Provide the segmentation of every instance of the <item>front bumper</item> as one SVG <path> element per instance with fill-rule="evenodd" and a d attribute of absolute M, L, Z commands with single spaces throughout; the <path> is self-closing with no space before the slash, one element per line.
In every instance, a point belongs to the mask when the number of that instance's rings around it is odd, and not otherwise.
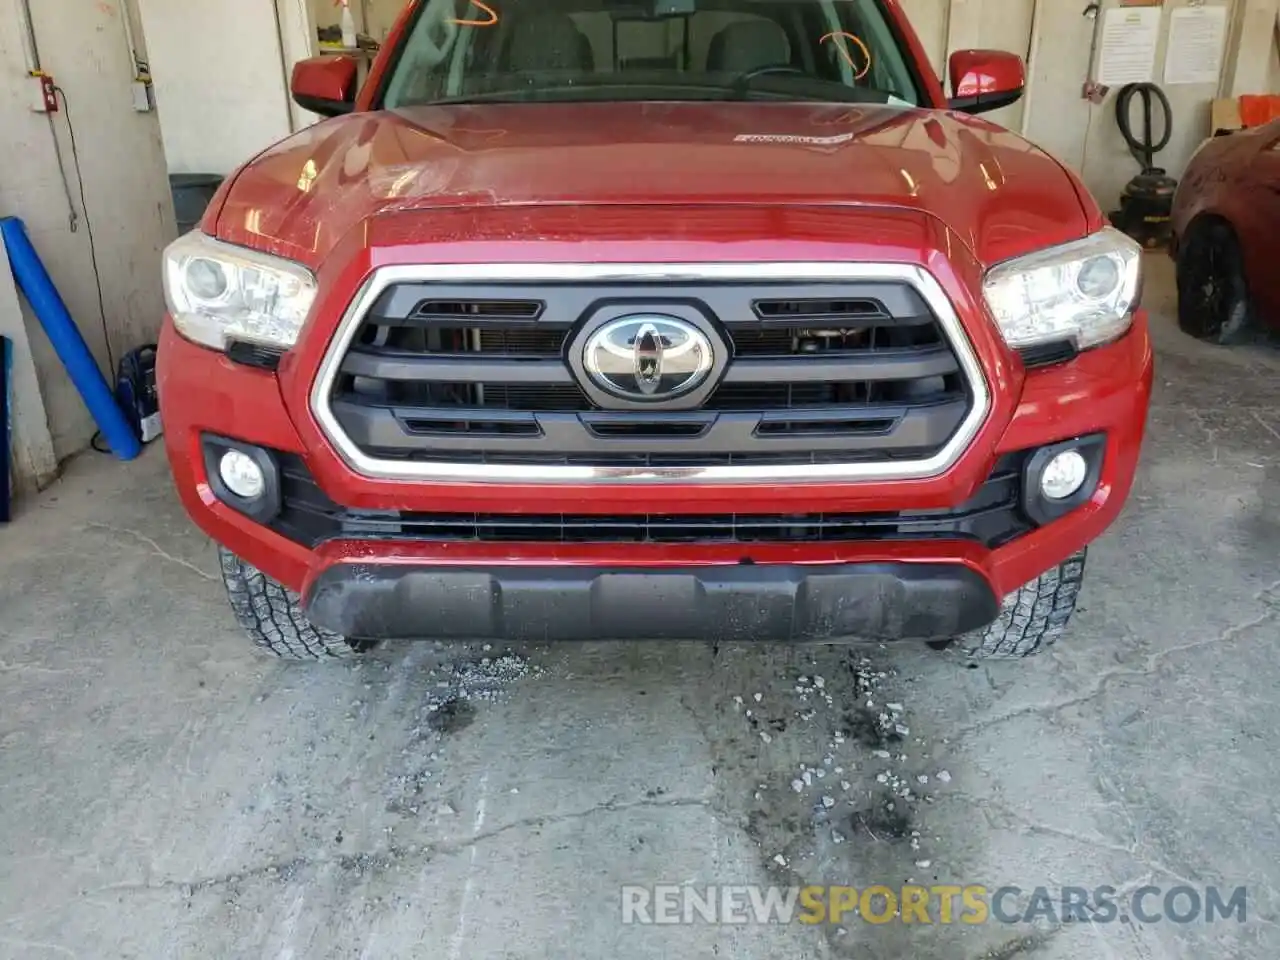
<path fill-rule="evenodd" d="M 358 636 L 656 636 L 661 635 L 814 637 L 847 633 L 880 637 L 950 635 L 995 614 L 991 603 L 1061 562 L 1098 537 L 1118 517 L 1136 472 L 1151 385 L 1152 357 L 1145 314 L 1140 312 L 1130 332 L 1119 341 L 1058 365 L 1026 371 L 989 343 L 982 350 L 994 389 L 993 410 L 961 460 L 939 476 L 906 481 L 772 485 L 668 483 L 646 489 L 641 510 L 679 514 L 766 514 L 940 509 L 965 502 L 982 484 L 1002 455 L 1091 434 L 1106 435 L 1103 469 L 1090 500 L 1067 515 L 993 548 L 964 539 L 733 544 L 465 542 L 341 539 L 311 546 L 283 536 L 222 502 L 209 482 L 200 437 L 214 434 L 300 455 L 328 498 L 350 508 L 458 513 L 623 514 L 636 511 L 636 490 L 592 484 L 555 486 L 395 481 L 358 476 L 326 445 L 306 407 L 307 364 L 287 353 L 277 374 L 245 367 L 181 339 L 166 322 L 159 353 L 159 381 L 168 452 L 178 492 L 194 521 L 216 541 L 304 597 L 318 623 Z"/>
<path fill-rule="evenodd" d="M 865 563 L 819 565 L 734 565 L 665 569 L 526 566 L 480 568 L 343 563 L 326 568 L 311 584 L 304 601 L 307 617 L 315 624 L 346 636 L 374 639 L 429 637 L 514 640 L 708 639 L 722 641 L 816 641 L 853 636 L 870 639 L 930 639 L 951 637 L 988 624 L 998 613 L 998 601 L 983 575 L 958 564 Z"/>

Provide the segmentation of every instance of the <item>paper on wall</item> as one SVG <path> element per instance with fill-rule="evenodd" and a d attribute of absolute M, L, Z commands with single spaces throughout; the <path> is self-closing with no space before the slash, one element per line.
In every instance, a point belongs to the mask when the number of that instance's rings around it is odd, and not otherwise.
<path fill-rule="evenodd" d="M 1225 6 L 1207 6 L 1180 8 L 1172 12 L 1164 69 L 1164 84 L 1217 84 L 1221 73 L 1227 24 L 1227 10 Z"/>
<path fill-rule="evenodd" d="M 1107 9 L 1103 25 L 1100 54 L 1096 79 L 1098 83 L 1109 86 L 1152 81 L 1163 11 L 1161 7 L 1125 8 Z"/>

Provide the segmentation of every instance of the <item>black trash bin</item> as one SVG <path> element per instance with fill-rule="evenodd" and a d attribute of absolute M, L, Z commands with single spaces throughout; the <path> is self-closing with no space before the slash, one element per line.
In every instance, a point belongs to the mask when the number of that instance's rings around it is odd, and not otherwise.
<path fill-rule="evenodd" d="M 196 227 L 217 190 L 224 180 L 223 176 L 211 174 L 174 174 L 169 177 L 179 235 L 185 234 Z"/>

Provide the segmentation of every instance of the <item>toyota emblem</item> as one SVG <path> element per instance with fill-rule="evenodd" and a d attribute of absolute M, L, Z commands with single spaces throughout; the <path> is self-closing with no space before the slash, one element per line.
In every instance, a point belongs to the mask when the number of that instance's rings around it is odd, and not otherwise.
<path fill-rule="evenodd" d="M 600 387 L 621 399 L 659 401 L 674 399 L 696 388 L 706 379 L 713 366 L 713 350 L 711 340 L 696 326 L 679 318 L 659 315 L 631 315 L 614 320 L 602 326 L 587 340 L 583 354 L 583 366 L 590 377 Z"/>

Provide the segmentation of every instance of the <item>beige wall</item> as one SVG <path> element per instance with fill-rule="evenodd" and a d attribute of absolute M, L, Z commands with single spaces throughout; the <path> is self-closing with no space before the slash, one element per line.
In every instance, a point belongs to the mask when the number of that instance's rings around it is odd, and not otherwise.
<path fill-rule="evenodd" d="M 121 0 L 36 0 L 31 5 L 42 65 L 65 91 L 81 163 L 87 212 L 93 227 L 106 319 L 106 334 L 99 307 L 87 227 L 77 186 L 67 112 L 53 114 L 52 132 L 47 116 L 30 111 L 21 27 L 11 3 L 0 18 L 0 182 L 0 211 L 23 218 L 37 249 L 101 368 L 107 373 L 107 337 L 116 356 L 155 337 L 164 308 L 158 270 L 160 252 L 175 230 L 156 114 L 134 112 L 131 90 L 132 68 L 121 21 Z M 96 427 L 38 324 L 23 305 L 20 320 L 7 269 L 0 293 L 0 329 L 17 341 L 17 481 L 25 486 L 48 479 L 51 463 L 86 447 Z M 74 207 L 81 216 L 75 233 L 69 228 L 67 199 L 60 176 L 55 137 L 71 184 Z"/>
<path fill-rule="evenodd" d="M 294 61 L 310 53 L 303 0 L 169 0 L 138 0 L 149 52 L 169 172 L 227 174 L 259 152 L 291 133 L 294 127 L 313 118 L 299 113 L 290 103 L 286 89 L 286 71 Z M 280 11 L 279 31 L 275 11 Z"/>

